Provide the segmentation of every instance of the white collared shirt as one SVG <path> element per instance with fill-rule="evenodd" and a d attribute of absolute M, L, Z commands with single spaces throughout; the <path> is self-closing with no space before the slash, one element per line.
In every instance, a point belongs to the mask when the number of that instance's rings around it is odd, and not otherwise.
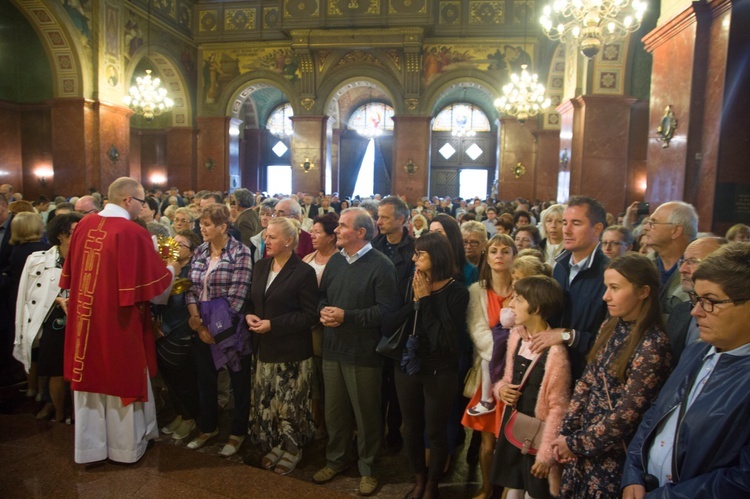
<path fill-rule="evenodd" d="M 370 242 L 369 242 L 353 255 L 349 256 L 345 249 L 341 249 L 340 252 L 346 260 L 348 264 L 352 264 L 358 260 L 373 248 Z"/>
<path fill-rule="evenodd" d="M 590 268 L 593 264 L 593 256 L 598 248 L 600 244 L 597 244 L 593 251 L 585 258 L 579 262 L 573 265 L 573 257 L 571 253 L 570 265 L 569 280 L 569 284 L 571 284 L 577 274 L 582 270 Z"/>

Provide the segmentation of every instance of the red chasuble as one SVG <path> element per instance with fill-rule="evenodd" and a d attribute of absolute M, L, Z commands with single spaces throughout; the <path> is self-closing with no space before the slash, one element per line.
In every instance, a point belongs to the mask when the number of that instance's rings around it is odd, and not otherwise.
<path fill-rule="evenodd" d="M 64 375 L 74 390 L 122 397 L 124 406 L 133 401 L 147 401 L 147 366 L 151 376 L 157 372 L 154 340 L 150 328 L 148 301 L 164 292 L 171 282 L 173 276 L 155 250 L 149 233 L 137 224 L 124 218 L 89 215 L 79 222 L 72 237 L 68 257 L 65 261 L 60 281 L 61 288 L 70 290 L 65 342 Z"/>

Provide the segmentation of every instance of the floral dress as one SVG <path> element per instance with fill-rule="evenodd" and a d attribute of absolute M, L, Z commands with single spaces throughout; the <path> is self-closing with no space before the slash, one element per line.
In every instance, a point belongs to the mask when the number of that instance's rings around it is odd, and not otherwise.
<path fill-rule="evenodd" d="M 629 335 L 634 323 L 619 321 L 610 339 L 597 355 L 594 361 L 588 364 L 581 378 L 576 384 L 567 415 L 563 421 L 561 435 L 566 436 L 566 444 L 577 457 L 577 461 L 565 465 L 562 476 L 560 497 L 580 499 L 585 498 L 621 498 L 620 484 L 626 455 L 624 446 L 630 442 L 645 412 L 655 400 L 663 384 L 671 372 L 671 344 L 665 333 L 657 328 L 649 330 L 629 361 L 624 384 L 612 374 L 611 367 Z"/>

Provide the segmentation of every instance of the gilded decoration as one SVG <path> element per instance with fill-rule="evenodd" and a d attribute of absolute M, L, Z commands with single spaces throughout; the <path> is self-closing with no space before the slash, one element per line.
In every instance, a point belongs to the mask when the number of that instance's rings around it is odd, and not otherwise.
<path fill-rule="evenodd" d="M 401 62 L 400 51 L 396 49 L 390 49 L 386 51 L 386 52 L 389 57 L 396 67 L 396 68 L 400 70 L 401 68 Z"/>
<path fill-rule="evenodd" d="M 179 14 L 178 21 L 179 25 L 189 30 L 192 26 L 192 11 L 187 5 L 181 4 L 179 8 Z"/>
<path fill-rule="evenodd" d="M 506 44 L 502 45 L 486 43 L 475 43 L 477 44 L 438 45 L 424 44 L 423 83 L 429 84 L 442 74 L 459 69 L 474 69 L 493 73 L 501 81 L 505 81 L 511 73 L 520 73 L 523 65 L 532 66 L 531 53 L 533 53 L 533 43 L 525 46 Z"/>
<path fill-rule="evenodd" d="M 535 5 L 533 0 L 518 0 L 513 3 L 513 24 L 523 25 L 534 22 L 536 18 L 535 9 Z"/>
<path fill-rule="evenodd" d="M 275 7 L 269 8 L 263 8 L 263 24 L 264 28 L 273 28 L 278 27 L 280 19 L 279 9 Z"/>
<path fill-rule="evenodd" d="M 461 9 L 460 2 L 456 1 L 451 1 L 449 2 L 441 2 L 440 7 L 439 24 L 459 24 L 460 19 Z"/>
<path fill-rule="evenodd" d="M 416 110 L 419 104 L 419 99 L 415 98 L 410 98 L 405 100 L 406 105 L 408 110 L 412 111 Z"/>
<path fill-rule="evenodd" d="M 315 55 L 317 60 L 317 72 L 322 73 L 325 63 L 328 57 L 332 52 L 331 50 L 318 50 Z"/>
<path fill-rule="evenodd" d="M 380 0 L 329 0 L 327 12 L 329 16 L 342 16 L 345 14 L 380 14 Z"/>
<path fill-rule="evenodd" d="M 201 11 L 199 15 L 199 32 L 213 32 L 217 31 L 217 17 L 218 11 L 212 11 Z"/>
<path fill-rule="evenodd" d="M 495 24 L 499 25 L 504 23 L 504 2 L 470 1 L 470 13 L 469 24 Z"/>
<path fill-rule="evenodd" d="M 315 100 L 311 98 L 302 98 L 300 102 L 304 109 L 308 111 L 310 111 L 314 105 L 315 104 Z"/>
<path fill-rule="evenodd" d="M 356 50 L 347 53 L 341 58 L 337 64 L 338 66 L 349 64 L 360 63 L 364 63 L 371 64 L 379 66 L 383 66 L 382 62 L 378 59 L 372 55 L 366 52 L 360 50 Z"/>
<path fill-rule="evenodd" d="M 225 12 L 225 18 L 224 27 L 225 31 L 247 31 L 254 30 L 256 26 L 255 22 L 256 13 L 255 9 L 227 9 Z"/>
<path fill-rule="evenodd" d="M 389 0 L 389 14 L 408 13 L 426 14 L 427 10 L 427 2 L 424 0 Z"/>
<path fill-rule="evenodd" d="M 285 12 L 288 17 L 298 19 L 298 18 L 315 17 L 315 18 L 319 17 L 319 2 L 316 0 L 284 0 L 284 6 Z"/>

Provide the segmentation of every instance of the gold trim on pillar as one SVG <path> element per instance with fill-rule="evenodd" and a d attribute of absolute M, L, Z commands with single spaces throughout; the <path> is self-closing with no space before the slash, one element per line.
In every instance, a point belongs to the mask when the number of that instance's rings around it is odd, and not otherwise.
<path fill-rule="evenodd" d="M 311 170 L 315 168 L 315 166 L 313 162 L 307 157 L 306 156 L 304 162 L 300 163 L 299 166 L 304 172 L 306 174 L 310 172 Z"/>

